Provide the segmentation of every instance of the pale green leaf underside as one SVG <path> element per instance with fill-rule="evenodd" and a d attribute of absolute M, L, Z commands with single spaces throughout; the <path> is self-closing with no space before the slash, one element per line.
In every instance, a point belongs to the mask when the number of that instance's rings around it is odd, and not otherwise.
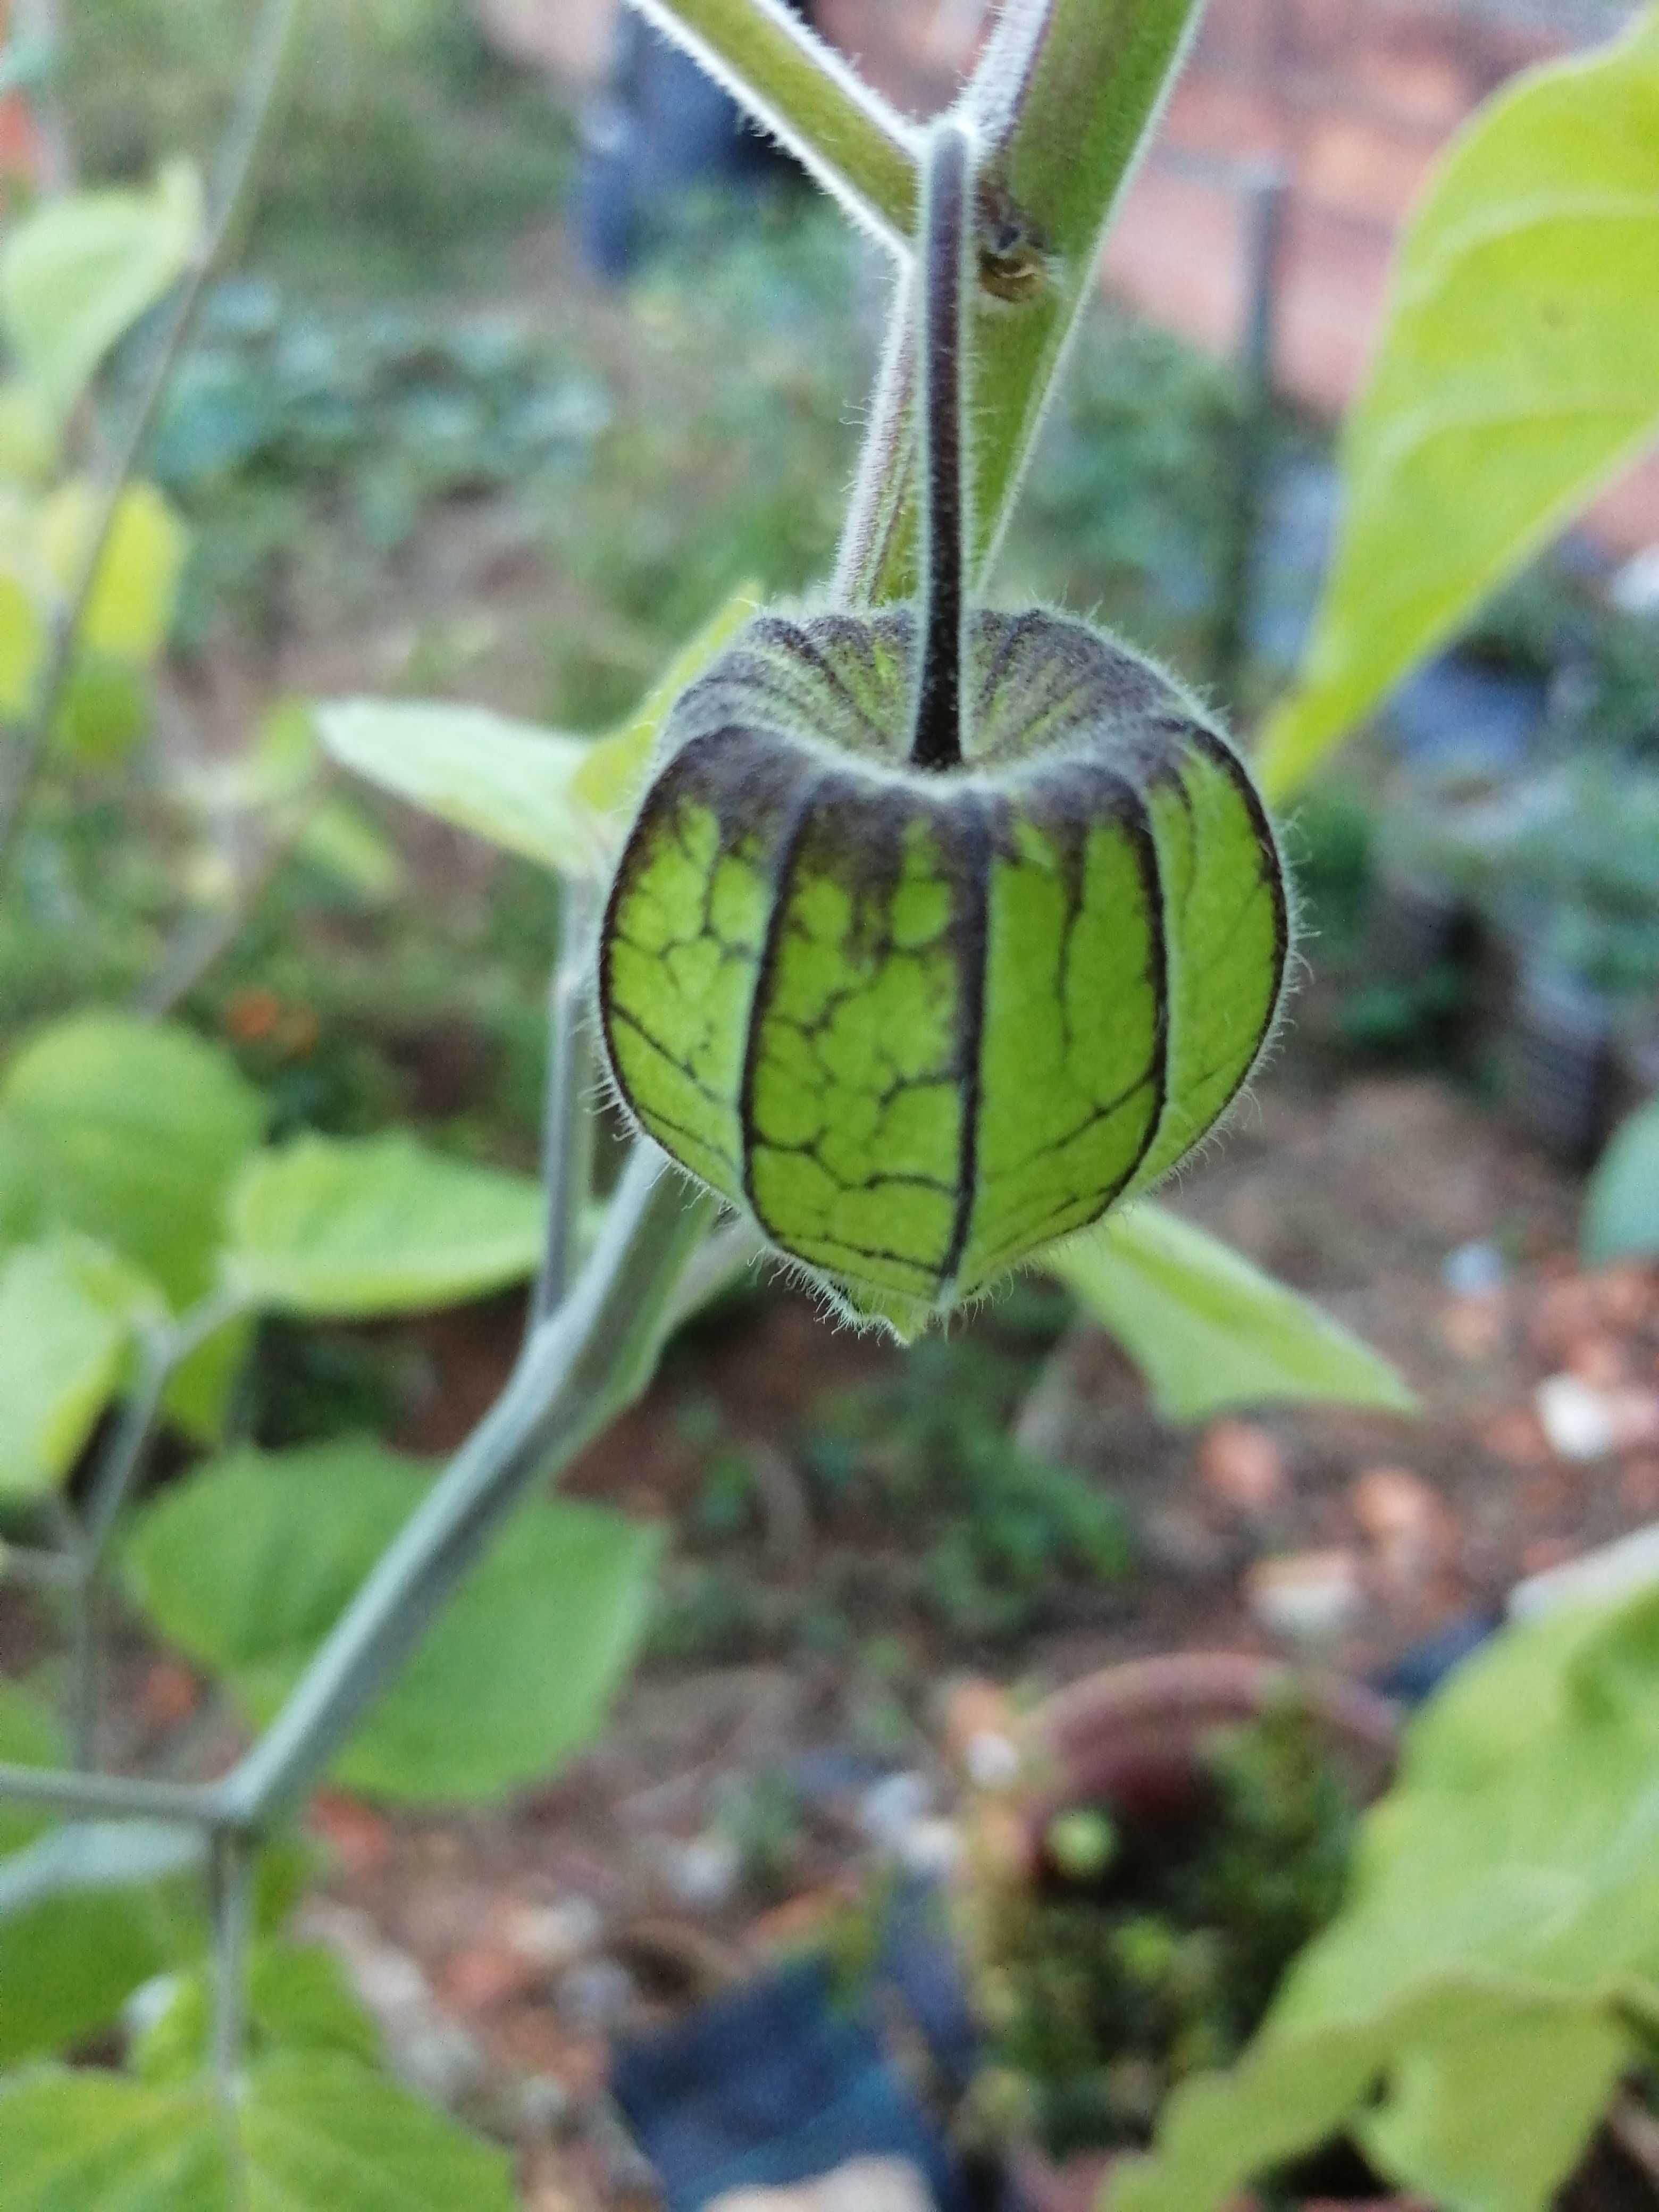
<path fill-rule="evenodd" d="M 441 1617 L 416 1656 L 335 1765 L 337 1779 L 371 1793 L 415 1800 L 487 1797 L 544 1778 L 593 1733 L 634 1657 L 645 1625 L 659 1545 L 657 1532 L 591 1505 L 539 1503 L 520 1512 Z M 253 1720 L 269 1719 L 316 1646 L 423 1496 L 422 1468 L 364 1440 L 270 1456 L 244 1451 L 212 1464 L 148 1510 L 132 1539 L 128 1559 L 137 1593 L 157 1626 L 201 1664 L 225 1675 Z"/>
<path fill-rule="evenodd" d="M 250 1161 L 231 1195 L 223 1267 L 228 1280 L 249 1303 L 321 1317 L 357 1317 L 427 1310 L 494 1291 L 533 1273 L 544 1237 L 544 1199 L 533 1179 L 450 1159 L 396 1133 L 366 1139 L 331 1139 L 310 1135 Z"/>
<path fill-rule="evenodd" d="M 1242 1256 L 1164 1208 L 1143 1201 L 1045 1255 L 1043 1266 L 1071 1286 L 1094 1318 L 1122 1345 L 1142 1369 L 1160 1414 L 1173 1421 L 1199 1420 L 1226 1409 L 1274 1403 L 1328 1401 L 1399 1412 L 1413 1411 L 1416 1401 L 1395 1369 L 1311 1303 L 1256 1269 Z"/>
<path fill-rule="evenodd" d="M 1596 1170 L 1589 1188 L 1583 1233 L 1584 1256 L 1591 1265 L 1602 1265 L 1620 1258 L 1659 1256 L 1659 1102 L 1636 1114 L 1619 1130 Z"/>
<path fill-rule="evenodd" d="M 1256 765 L 1270 798 L 1285 799 L 1413 664 L 1439 643 L 1659 431 L 1659 12 L 1650 7 L 1613 46 L 1528 76 L 1481 113 L 1455 144 L 1404 239 L 1379 352 L 1343 434 L 1344 514 L 1339 543 L 1297 689 L 1268 724 Z"/>
<path fill-rule="evenodd" d="M 7 2212 L 514 2212 L 509 2158 L 349 2056 L 305 2051 L 279 2053 L 252 2067 L 228 2116 L 208 2085 L 159 2086 L 95 2071 L 45 2070 L 0 2090 L 0 2172 L 4 2172 Z"/>
<path fill-rule="evenodd" d="M 203 231 L 202 188 L 192 164 L 179 160 L 167 165 L 149 188 L 98 190 L 46 203 L 13 228 L 0 252 L 0 324 L 15 359 L 59 420 L 67 416 L 88 380 L 116 340 L 172 287 L 198 251 Z"/>
<path fill-rule="evenodd" d="M 706 668 L 761 605 L 760 586 L 750 580 L 739 586 L 715 613 L 676 655 L 661 678 L 624 723 L 590 747 L 574 775 L 574 790 L 579 801 L 611 825 L 613 846 L 642 786 L 662 725 L 680 695 Z"/>
<path fill-rule="evenodd" d="M 316 726 L 328 751 L 339 764 L 428 813 L 542 866 L 580 878 L 600 873 L 607 856 L 600 819 L 574 796 L 574 774 L 590 749 L 584 739 L 520 723 L 481 708 L 441 702 L 413 703 L 361 700 L 325 703 L 314 708 Z"/>
<path fill-rule="evenodd" d="M 757 607 L 757 587 L 745 584 L 689 641 L 632 715 L 617 731 L 597 741 L 538 728 L 479 708 L 440 702 L 414 703 L 364 700 L 332 702 L 314 709 L 316 726 L 328 751 L 340 765 L 443 821 L 574 879 L 596 879 L 609 868 L 664 718 L 673 702 Z"/>
<path fill-rule="evenodd" d="M 1196 2079 L 1167 2106 L 1155 2158 L 1113 2193 L 1112 2212 L 1207 2212 L 1264 2166 L 1351 2125 L 1389 2176 L 1452 2212 L 1542 2212 L 1583 2149 L 1620 2075 L 1636 2055 L 1631 2018 L 1659 2004 L 1659 1595 L 1650 1591 L 1617 1605 L 1510 1629 L 1455 1674 L 1409 1730 L 1400 1780 L 1364 1823 L 1347 1904 L 1295 1965 L 1259 2038 L 1230 2073 Z"/>

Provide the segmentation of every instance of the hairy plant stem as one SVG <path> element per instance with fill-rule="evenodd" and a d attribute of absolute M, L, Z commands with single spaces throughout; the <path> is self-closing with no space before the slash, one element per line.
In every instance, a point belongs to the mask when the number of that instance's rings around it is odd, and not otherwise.
<path fill-rule="evenodd" d="M 693 54 L 860 223 L 901 255 L 910 250 L 917 221 L 916 138 L 915 130 L 780 0 L 633 0 L 633 3 L 658 29 Z"/>
<path fill-rule="evenodd" d="M 917 299 L 919 304 L 918 351 L 924 366 L 918 422 L 921 462 L 923 578 L 918 685 L 910 752 L 912 764 L 937 770 L 959 767 L 963 756 L 963 664 L 967 608 L 965 557 L 969 501 L 965 467 L 966 303 L 971 282 L 966 251 L 972 228 L 973 146 L 963 125 L 949 117 L 935 125 L 927 142 Z"/>
<path fill-rule="evenodd" d="M 222 1785 L 228 1816 L 249 1828 L 266 1827 L 305 1791 L 344 1742 L 368 1705 L 413 1650 L 479 1552 L 530 1485 L 562 1466 L 637 1395 L 650 1377 L 683 1266 L 714 1218 L 719 1203 L 638 1147 L 609 1206 L 598 1246 L 563 1304 L 533 1332 L 504 1391 L 359 1590 L 270 1727 Z"/>
<path fill-rule="evenodd" d="M 94 586 L 124 492 L 135 471 L 180 356 L 193 330 L 209 280 L 219 264 L 244 211 L 271 119 L 303 0 L 266 0 L 237 105 L 219 157 L 213 211 L 155 343 L 147 378 L 127 424 L 100 477 L 88 544 L 53 630 L 49 656 L 36 691 L 33 712 L 21 732 L 9 789 L 0 801 L 0 880 L 3 877 L 41 770 Z"/>
<path fill-rule="evenodd" d="M 970 559 L 975 587 L 981 589 L 1006 529 L 1028 461 L 1093 279 L 1108 227 L 1138 162 L 1201 11 L 1201 0 L 1008 0 L 959 106 L 980 136 L 979 274 L 970 352 L 974 400 L 970 470 L 977 497 Z M 883 364 L 836 568 L 840 595 L 849 603 L 878 604 L 912 597 L 917 586 L 918 495 L 914 453 L 916 368 L 914 348 L 892 343 Z"/>
<path fill-rule="evenodd" d="M 564 878 L 561 884 L 558 952 L 549 993 L 550 1049 L 541 1161 L 547 1208 L 547 1234 L 542 1264 L 532 1296 L 529 1326 L 532 1330 L 549 1317 L 564 1297 L 574 1270 L 580 1227 L 591 1196 L 594 1128 L 593 1098 L 595 1065 L 589 1006 L 589 942 L 594 922 L 594 888 L 583 879 Z"/>

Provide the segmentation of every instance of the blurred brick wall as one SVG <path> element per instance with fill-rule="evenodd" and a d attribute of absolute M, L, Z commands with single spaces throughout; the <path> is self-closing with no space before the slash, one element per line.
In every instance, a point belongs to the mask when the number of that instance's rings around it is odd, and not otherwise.
<path fill-rule="evenodd" d="M 1105 267 L 1107 286 L 1156 320 L 1217 351 L 1236 344 L 1247 315 L 1249 210 L 1243 186 L 1249 164 L 1270 163 L 1284 175 L 1288 191 L 1278 269 L 1276 377 L 1285 395 L 1328 415 L 1340 410 L 1359 380 L 1381 310 L 1393 240 L 1436 153 L 1468 112 L 1516 70 L 1611 26 L 1631 10 L 1616 0 L 1212 0 L 1194 52 L 1115 232 Z M 818 0 L 817 19 L 826 33 L 902 106 L 919 114 L 944 103 L 971 60 L 976 27 L 988 11 L 973 0 Z M 617 0 L 477 0 L 512 50 L 580 78 L 600 68 Z M 1659 540 L 1659 461 L 1638 471 L 1597 507 L 1598 530 L 1619 550 Z"/>
<path fill-rule="evenodd" d="M 0 181 L 15 176 L 31 179 L 37 174 L 38 149 L 36 136 L 27 107 L 19 95 L 0 95 Z M 9 0 L 0 0 L 0 49 L 3 47 L 11 30 Z"/>

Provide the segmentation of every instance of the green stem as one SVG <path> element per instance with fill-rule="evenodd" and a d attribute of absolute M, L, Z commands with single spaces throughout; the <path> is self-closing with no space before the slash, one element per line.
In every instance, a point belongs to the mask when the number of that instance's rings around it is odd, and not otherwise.
<path fill-rule="evenodd" d="M 148 377 L 126 428 L 100 480 L 90 537 L 58 622 L 29 720 L 22 731 L 9 791 L 0 808 L 0 878 L 5 871 L 46 757 L 64 690 L 73 665 L 78 635 L 123 495 L 137 464 L 179 360 L 193 330 L 205 289 L 234 233 L 256 173 L 301 7 L 301 0 L 266 0 L 238 105 L 220 155 L 216 209 L 156 343 Z"/>
<path fill-rule="evenodd" d="M 210 1295 L 171 1327 L 154 1333 L 145 1345 L 137 1387 L 127 1398 L 93 1474 L 84 1520 L 76 1537 L 73 1741 L 76 1765 L 87 1770 L 96 1765 L 107 1555 L 121 1513 L 143 1469 L 169 1381 L 184 1359 L 241 1310 L 240 1301 L 225 1293 Z"/>
<path fill-rule="evenodd" d="M 24 1586 L 49 1590 L 78 1591 L 83 1572 L 78 1557 L 72 1552 L 28 1546 L 12 1546 L 0 1543 L 0 1582 L 12 1580 Z"/>
<path fill-rule="evenodd" d="M 434 1616 L 505 1517 L 532 1483 L 559 1468 L 641 1391 L 652 1371 L 681 1271 L 718 1210 L 713 1194 L 696 1189 L 638 1149 L 611 1202 L 599 1245 L 564 1304 L 532 1334 L 503 1393 L 372 1572 L 316 1656 L 271 1726 L 222 1785 L 230 1818 L 252 1829 L 268 1826 L 320 1775 L 372 1701 L 420 1643 Z"/>
<path fill-rule="evenodd" d="M 543 1137 L 543 1177 L 547 1205 L 547 1241 L 531 1305 L 532 1329 L 547 1319 L 563 1299 L 574 1267 L 581 1224 L 590 1200 L 595 1120 L 591 1094 L 596 1073 L 588 1003 L 589 940 L 593 925 L 593 886 L 574 878 L 561 883 L 558 955 L 549 994 L 549 1068 Z"/>
<path fill-rule="evenodd" d="M 245 2052 L 247 2006 L 246 1971 L 252 1920 L 253 1844 L 249 1836 L 222 1829 L 213 1836 L 210 1862 L 210 1887 L 213 1940 L 213 2011 L 211 2055 L 214 2083 L 222 2104 L 228 2108 L 234 2102 Z"/>
<path fill-rule="evenodd" d="M 911 126 L 779 0 L 634 0 L 635 6 L 664 33 L 685 48 L 799 159 L 817 181 L 881 241 L 902 253 L 908 252 L 917 224 L 916 137 Z"/>
<path fill-rule="evenodd" d="M 1010 0 L 963 100 L 963 111 L 981 132 L 981 284 L 974 317 L 972 475 L 975 488 L 975 574 L 981 589 L 1000 545 L 1040 428 L 1083 307 L 1090 296 L 1104 238 L 1200 14 L 1200 0 Z M 915 592 L 917 498 L 911 433 L 915 380 L 914 357 L 892 351 L 878 386 L 838 571 L 844 597 L 874 603 L 908 598 Z"/>
<path fill-rule="evenodd" d="M 218 1785 L 205 1785 L 0 1762 L 0 1802 L 28 1804 L 71 1817 L 167 1822 L 216 1829 L 228 1817 Z"/>

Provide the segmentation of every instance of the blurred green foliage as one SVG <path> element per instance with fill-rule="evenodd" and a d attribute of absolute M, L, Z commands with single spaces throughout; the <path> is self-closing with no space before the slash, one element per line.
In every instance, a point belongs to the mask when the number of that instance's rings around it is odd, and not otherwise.
<path fill-rule="evenodd" d="M 494 56 L 470 10 L 448 0 L 342 0 L 313 12 L 305 28 L 249 244 L 258 263 L 335 290 L 430 286 L 460 277 L 475 283 L 526 222 L 551 216 L 568 170 L 573 136 L 570 122 L 542 85 Z M 247 0 L 79 0 L 64 12 L 60 91 L 82 169 L 89 179 L 147 176 L 162 156 L 182 149 L 204 155 L 217 141 L 246 62 L 256 10 Z"/>
<path fill-rule="evenodd" d="M 819 1405 L 793 1441 L 790 1461 L 811 1527 L 811 1574 L 768 1573 L 757 1545 L 768 1528 L 765 1499 L 750 1453 L 726 1431 L 717 1402 L 696 1395 L 682 1408 L 681 1434 L 698 1459 L 698 1489 L 684 1525 L 687 1546 L 665 1576 L 653 1646 L 661 1658 L 733 1657 L 766 1650 L 850 1650 L 862 1632 L 900 1623 L 963 1650 L 996 1646 L 1061 1615 L 1081 1598 L 1097 1603 L 1132 1571 L 1134 1553 L 1127 1513 L 1098 1480 L 1020 1449 L 1009 1427 L 1068 1315 L 1062 1292 L 1024 1285 L 956 1335 L 922 1340 L 872 1382 Z"/>
<path fill-rule="evenodd" d="M 1112 1805 L 1071 1808 L 1050 1829 L 1038 1877 L 1030 1882 L 1005 1881 L 973 1901 L 976 1999 L 988 2031 L 987 2073 L 974 2098 L 982 2122 L 1018 2124 L 1054 2156 L 1143 2142 L 1173 2083 L 1234 2057 L 1265 2014 L 1282 1973 L 1299 1948 L 1333 1916 L 1341 1895 L 1356 1824 L 1355 1802 L 1308 1711 L 1291 1698 L 1246 1727 L 1220 1734 L 1207 1753 L 1208 1787 L 1195 1816 L 1180 1833 L 1140 1832 Z M 1078 1850 L 1091 1818 L 1100 1835 L 1098 1850 Z"/>

